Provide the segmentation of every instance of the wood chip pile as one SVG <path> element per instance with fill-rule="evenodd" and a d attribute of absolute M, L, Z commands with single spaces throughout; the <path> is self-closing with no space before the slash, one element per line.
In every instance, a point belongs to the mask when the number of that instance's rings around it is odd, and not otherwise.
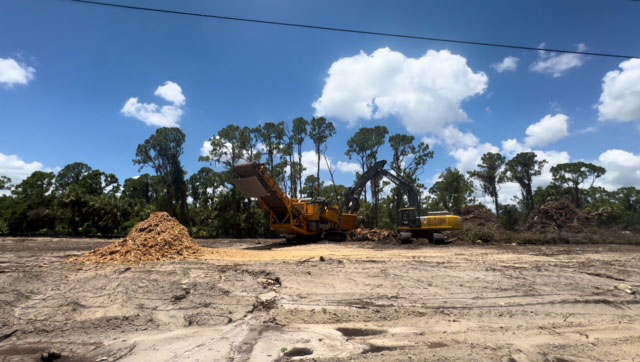
<path fill-rule="evenodd" d="M 595 218 L 578 209 L 568 200 L 562 199 L 562 200 L 547 202 L 536 210 L 530 217 L 525 229 L 529 231 L 543 232 L 556 231 L 562 231 L 575 233 L 584 232 L 588 228 L 595 227 Z"/>
<path fill-rule="evenodd" d="M 395 240 L 399 237 L 396 233 L 390 230 L 380 229 L 372 229 L 358 228 L 349 232 L 348 236 L 350 241 L 374 241 L 391 240 Z"/>
<path fill-rule="evenodd" d="M 109 263 L 126 264 L 158 261 L 183 260 L 200 254 L 201 249 L 191 238 L 186 228 L 166 212 L 155 212 L 147 219 L 135 225 L 126 238 L 104 247 L 96 249 L 86 254 L 70 258 L 68 262 L 77 263 Z"/>

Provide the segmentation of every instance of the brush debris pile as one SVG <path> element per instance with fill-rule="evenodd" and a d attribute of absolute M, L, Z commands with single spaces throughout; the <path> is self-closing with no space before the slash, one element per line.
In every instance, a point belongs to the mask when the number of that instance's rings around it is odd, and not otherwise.
<path fill-rule="evenodd" d="M 544 232 L 561 231 L 575 233 L 586 232 L 584 230 L 595 226 L 595 218 L 578 209 L 568 200 L 562 199 L 562 200 L 547 202 L 536 210 L 530 217 L 525 228 L 527 231 Z"/>
<path fill-rule="evenodd" d="M 392 240 L 396 240 L 398 237 L 397 233 L 390 230 L 380 229 L 374 229 L 358 228 L 349 232 L 348 236 L 350 241 L 373 241 Z"/>
<path fill-rule="evenodd" d="M 486 227 L 492 229 L 502 229 L 503 227 L 496 215 L 486 207 L 482 205 L 474 205 L 463 208 L 461 216 L 464 221 L 464 225 L 481 226 Z"/>
<path fill-rule="evenodd" d="M 485 242 L 498 242 L 506 240 L 508 237 L 507 232 L 500 221 L 493 212 L 483 205 L 472 205 L 464 208 L 461 213 L 464 224 L 464 229 L 459 231 L 454 231 L 446 232 L 448 241 L 461 241 L 474 242 L 479 240 Z"/>
<path fill-rule="evenodd" d="M 191 238 L 186 228 L 166 212 L 155 212 L 147 219 L 135 225 L 126 238 L 104 247 L 96 249 L 84 255 L 73 257 L 69 261 L 73 263 L 134 263 L 175 260 L 183 260 L 197 255 L 201 252 L 200 248 Z"/>

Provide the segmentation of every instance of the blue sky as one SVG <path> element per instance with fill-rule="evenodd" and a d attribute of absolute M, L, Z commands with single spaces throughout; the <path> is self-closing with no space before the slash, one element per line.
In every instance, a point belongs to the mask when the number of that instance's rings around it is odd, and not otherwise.
<path fill-rule="evenodd" d="M 349 95 L 322 110 L 337 125 L 338 133 L 330 142 L 328 154 L 334 163 L 349 161 L 344 154 L 346 140 L 361 126 L 386 125 L 392 133 L 407 132 L 407 124 L 422 124 L 415 138 L 436 142 L 435 155 L 422 176 L 427 183 L 444 168 L 455 165 L 466 171 L 485 150 L 497 150 L 509 154 L 521 149 L 532 149 L 553 162 L 583 159 L 600 163 L 613 169 L 602 185 L 609 187 L 640 184 L 640 88 L 635 83 L 639 67 L 635 63 L 613 80 L 606 117 L 598 107 L 606 74 L 619 68 L 624 59 L 585 57 L 566 59 L 574 66 L 554 74 L 552 67 L 564 62 L 551 62 L 544 72 L 532 71 L 533 64 L 559 55 L 524 51 L 270 26 L 101 7 L 60 0 L 11 0 L 0 3 L 0 58 L 8 70 L 10 58 L 29 74 L 22 82 L 0 79 L 0 172 L 17 179 L 35 169 L 52 169 L 80 160 L 95 168 L 117 174 L 121 181 L 138 173 L 132 162 L 136 146 L 154 132 L 156 128 L 121 112 L 126 101 L 136 96 L 140 103 L 156 103 L 159 107 L 173 104 L 153 94 L 167 80 L 180 86 L 185 99 L 179 124 L 187 136 L 183 161 L 189 174 L 205 165 L 196 161 L 204 141 L 230 122 L 251 127 L 265 121 L 281 121 L 320 113 L 313 103 L 322 97 L 336 97 L 326 87 L 348 83 Z M 640 3 L 626 0 L 498 1 L 409 1 L 393 2 L 351 1 L 231 1 L 111 0 L 116 3 L 204 13 L 449 38 L 574 49 L 583 43 L 589 51 L 640 54 L 640 32 L 637 27 Z M 464 59 L 445 81 L 459 93 L 451 98 L 447 87 L 428 85 L 423 93 L 400 81 L 393 65 L 376 50 L 385 48 L 401 65 L 422 64 L 411 77 L 430 79 L 438 65 L 449 68 L 457 55 Z M 393 88 L 408 96 L 434 96 L 467 116 L 444 122 L 451 114 L 402 105 Z M 349 122 L 350 103 L 369 96 L 373 88 L 373 101 L 388 97 L 396 106 L 388 106 L 383 117 L 365 116 Z M 510 56 L 519 58 L 516 69 L 499 72 L 491 66 Z M 533 128 L 536 140 L 527 145 L 525 130 L 547 116 L 552 120 Z M 338 183 L 352 183 L 353 173 L 337 172 Z M 389 74 L 387 79 L 371 65 L 379 62 Z M 479 77 L 483 73 L 486 80 L 469 80 L 459 75 Z M 516 138 L 517 143 L 505 148 L 503 141 Z M 333 80 L 327 75 L 333 64 L 336 70 Z M 473 86 L 484 88 L 471 95 Z M 386 147 L 380 157 L 390 157 Z M 341 59 L 354 60 L 348 67 Z M 538 183 L 549 182 L 543 175 Z"/>

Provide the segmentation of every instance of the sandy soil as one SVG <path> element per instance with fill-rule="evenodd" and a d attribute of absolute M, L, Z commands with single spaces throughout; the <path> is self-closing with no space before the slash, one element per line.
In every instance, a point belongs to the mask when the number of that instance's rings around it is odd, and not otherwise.
<path fill-rule="evenodd" d="M 32 238 L 0 238 L 0 361 L 38 361 L 42 352 L 54 350 L 62 354 L 60 361 L 272 361 L 291 360 L 344 361 L 451 361 L 468 360 L 491 361 L 640 361 L 640 281 L 640 246 L 539 246 L 385 245 L 361 243 L 287 245 L 278 240 L 199 240 L 208 249 L 200 260 L 138 265 L 81 266 L 64 263 L 66 257 L 110 243 L 104 240 Z"/>

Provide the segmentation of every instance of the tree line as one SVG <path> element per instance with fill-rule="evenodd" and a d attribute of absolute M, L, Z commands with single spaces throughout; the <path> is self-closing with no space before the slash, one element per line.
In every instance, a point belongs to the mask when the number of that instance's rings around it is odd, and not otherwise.
<path fill-rule="evenodd" d="M 188 176 L 181 162 L 186 135 L 178 128 L 160 128 L 136 148 L 133 164 L 148 172 L 120 182 L 114 174 L 94 169 L 85 163 L 77 162 L 67 165 L 57 173 L 37 171 L 16 185 L 7 176 L 0 176 L 0 189 L 9 192 L 0 197 L 0 234 L 23 235 L 116 236 L 125 234 L 136 223 L 155 211 L 167 211 L 189 227 L 192 234 L 199 237 L 251 237 L 270 234 L 267 216 L 256 201 L 242 197 L 230 184 L 234 176 L 233 165 L 239 162 L 263 162 L 286 194 L 293 198 L 322 198 L 339 205 L 348 186 L 335 184 L 333 165 L 326 156 L 328 142 L 336 133 L 334 124 L 320 116 L 309 120 L 299 117 L 289 122 L 267 122 L 253 128 L 228 125 L 217 132 L 209 141 L 209 152 L 199 157 L 204 166 L 197 172 Z M 590 163 L 578 162 L 559 164 L 551 168 L 553 181 L 547 186 L 533 189 L 533 178 L 540 175 L 547 161 L 538 159 L 534 152 L 522 152 L 509 159 L 498 153 L 485 153 L 476 169 L 465 174 L 454 168 L 447 168 L 428 190 L 420 181 L 421 174 L 434 153 L 428 144 L 416 141 L 414 136 L 403 134 L 390 135 L 386 126 L 362 127 L 347 141 L 345 155 L 358 164 L 361 171 L 365 171 L 379 160 L 379 151 L 387 145 L 391 152 L 390 169 L 413 184 L 422 194 L 422 210 L 447 210 L 460 214 L 466 206 L 477 204 L 476 195 L 480 192 L 493 200 L 493 210 L 507 228 L 514 229 L 523 224 L 535 209 L 548 201 L 568 199 L 579 209 L 598 213 L 600 225 L 640 230 L 640 190 L 626 186 L 612 192 L 594 185 L 596 180 L 607 172 L 604 168 Z M 407 205 L 402 191 L 381 177 L 370 181 L 361 196 L 360 223 L 366 227 L 394 228 L 397 224 L 398 211 Z M 500 204 L 501 185 L 507 182 L 517 183 L 521 192 L 510 204 Z M 303 162 L 303 148 L 310 143 L 315 153 L 315 174 L 306 174 Z M 322 167 L 328 170 L 330 182 L 323 181 L 319 176 Z"/>

